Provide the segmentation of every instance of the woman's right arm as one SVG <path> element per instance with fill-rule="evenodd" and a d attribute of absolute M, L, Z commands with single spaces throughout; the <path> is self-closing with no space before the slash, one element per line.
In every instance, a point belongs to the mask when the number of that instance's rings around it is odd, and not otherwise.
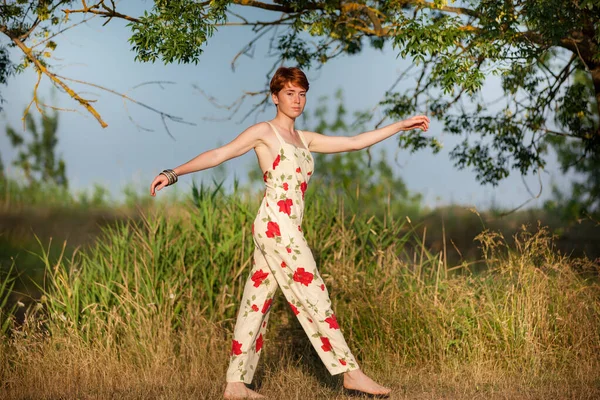
<path fill-rule="evenodd" d="M 242 155 L 258 145 L 264 135 L 264 127 L 265 123 L 260 123 L 252 126 L 245 130 L 233 140 L 224 146 L 204 152 L 187 162 L 173 169 L 174 172 L 179 176 L 211 168 L 231 159 Z M 155 197 L 155 192 L 167 185 L 168 181 L 163 175 L 158 175 L 151 185 L 151 195 Z"/>

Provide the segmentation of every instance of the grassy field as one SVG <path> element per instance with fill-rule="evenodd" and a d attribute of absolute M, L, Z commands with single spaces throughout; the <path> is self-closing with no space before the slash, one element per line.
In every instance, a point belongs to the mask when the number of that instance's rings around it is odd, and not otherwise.
<path fill-rule="evenodd" d="M 433 399 L 445 398 L 588 399 L 600 398 L 600 294 L 598 262 L 566 256 L 556 249 L 556 239 L 547 228 L 534 225 L 516 229 L 514 236 L 486 229 L 475 238 L 479 250 L 473 258 L 450 259 L 451 236 L 441 235 L 439 247 L 431 246 L 427 238 L 451 231 L 449 217 L 437 225 L 385 214 L 381 218 L 349 210 L 342 199 L 309 193 L 303 229 L 328 287 L 343 332 L 363 369 L 382 383 L 394 388 L 392 398 Z M 23 307 L 10 299 L 14 275 L 5 274 L 0 284 L 1 323 L 0 358 L 0 399 L 118 398 L 145 399 L 219 398 L 222 394 L 234 319 L 253 251 L 250 228 L 260 196 L 226 195 L 199 187 L 188 201 L 142 207 L 134 213 L 113 210 L 114 219 L 104 219 L 88 230 L 81 224 L 74 224 L 74 235 L 65 242 L 40 240 L 36 253 L 42 266 L 36 279 L 39 295 Z M 342 390 L 340 378 L 329 376 L 279 292 L 254 385 L 259 392 L 273 399 L 339 399 L 351 397 Z M 69 246 L 71 239 L 80 247 Z"/>

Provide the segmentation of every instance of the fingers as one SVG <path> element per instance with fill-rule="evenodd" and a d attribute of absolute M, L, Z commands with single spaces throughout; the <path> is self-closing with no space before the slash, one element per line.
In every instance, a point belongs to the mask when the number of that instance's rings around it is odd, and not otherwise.
<path fill-rule="evenodd" d="M 419 115 L 411 118 L 413 123 L 411 128 L 409 129 L 420 129 L 424 131 L 427 131 L 429 127 L 430 119 L 425 115 Z"/>
<path fill-rule="evenodd" d="M 412 129 L 420 129 L 424 131 L 428 131 L 430 121 L 428 117 L 424 115 L 420 115 L 412 118 L 414 123 Z"/>
<path fill-rule="evenodd" d="M 421 115 L 416 117 L 421 121 L 420 127 L 423 131 L 427 131 L 429 127 L 430 119 L 425 115 Z"/>
<path fill-rule="evenodd" d="M 156 196 L 156 192 L 160 190 L 166 186 L 168 182 L 167 178 L 165 178 L 161 175 L 159 175 L 159 176 L 155 178 L 150 187 L 150 192 L 151 196 Z"/>
<path fill-rule="evenodd" d="M 428 126 L 430 122 L 430 120 L 427 116 L 423 115 L 419 115 L 421 116 L 414 117 L 416 118 L 421 122 L 426 123 Z"/>

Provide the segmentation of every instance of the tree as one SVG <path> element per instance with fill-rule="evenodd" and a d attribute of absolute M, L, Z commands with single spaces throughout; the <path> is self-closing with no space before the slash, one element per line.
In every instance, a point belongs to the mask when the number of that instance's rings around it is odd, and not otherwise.
<path fill-rule="evenodd" d="M 62 0 L 36 0 L 32 1 L 20 0 L 5 0 L 0 6 L 0 34 L 9 40 L 8 44 L 0 43 L 0 84 L 5 83 L 8 76 L 15 72 L 21 72 L 29 67 L 34 68 L 38 78 L 34 88 L 33 99 L 25 111 L 25 116 L 33 103 L 41 112 L 45 109 L 59 109 L 53 106 L 38 102 L 37 89 L 43 76 L 47 77 L 56 88 L 66 93 L 83 107 L 104 127 L 108 125 L 92 104 L 96 101 L 82 97 L 72 86 L 74 84 L 90 86 L 107 92 L 120 97 L 125 101 L 131 102 L 158 114 L 167 133 L 172 137 L 167 124 L 167 120 L 190 125 L 196 125 L 176 116 L 159 110 L 133 98 L 126 94 L 89 82 L 63 76 L 54 71 L 48 61 L 56 48 L 58 39 L 62 33 L 88 21 L 95 15 L 87 16 L 82 20 L 76 23 L 69 23 L 69 16 L 71 12 L 76 13 L 103 8 L 108 9 L 102 2 L 95 4 L 88 8 L 86 1 Z M 15 47 L 22 51 L 23 57 L 16 67 L 7 56 L 7 47 Z M 154 84 L 161 85 L 174 82 L 148 82 L 136 85 Z M 82 10 L 69 9 L 76 3 L 82 3 Z M 138 130 L 153 131 L 149 128 L 145 128 L 134 122 Z M 115 17 L 129 19 L 113 10 Z M 3 100 L 0 95 L 0 105 Z"/>
<path fill-rule="evenodd" d="M 566 193 L 557 186 L 553 186 L 553 199 L 545 202 L 546 209 L 553 213 L 558 213 L 564 219 L 568 221 L 576 221 L 585 218 L 591 218 L 597 221 L 600 219 L 600 154 L 597 153 L 579 160 L 580 156 L 584 151 L 581 143 L 563 139 L 557 145 L 559 159 L 563 167 L 563 172 L 573 170 L 581 175 L 580 179 L 575 179 L 572 183 L 570 193 Z"/>
<path fill-rule="evenodd" d="M 73 5 L 74 1 L 50 1 L 46 0 L 23 5 L 17 1 L 4 6 L 0 29 L 24 53 L 27 60 L 58 84 L 40 60 L 42 52 L 23 43 L 34 31 L 42 29 L 41 21 L 77 14 L 98 15 L 109 21 L 118 18 L 128 20 L 132 30 L 130 42 L 139 61 L 198 62 L 203 46 L 217 29 L 232 25 L 246 25 L 256 34 L 239 53 L 251 50 L 259 40 L 271 38 L 270 42 L 276 56 L 274 67 L 284 61 L 292 61 L 304 68 L 317 67 L 342 54 L 358 54 L 368 45 L 380 50 L 389 42 L 399 56 L 412 58 L 414 65 L 393 82 L 381 103 L 388 118 L 400 118 L 426 110 L 443 122 L 447 131 L 465 138 L 452 150 L 451 156 L 459 168 L 472 167 L 480 182 L 495 185 L 513 170 L 526 174 L 544 169 L 549 146 L 577 143 L 578 152 L 575 158 L 581 163 L 600 152 L 600 0 L 467 0 L 450 3 L 446 0 L 357 0 L 275 0 L 269 3 L 258 0 L 223 0 L 203 1 L 181 0 L 157 0 L 140 17 L 121 14 L 114 2 L 99 0 Z M 413 135 L 399 137 L 401 147 L 414 150 L 436 145 L 432 137 Z M 482 91 L 486 76 L 500 75 L 504 94 L 497 99 L 491 99 Z M 398 81 L 407 79 L 413 71 L 415 76 L 413 88 L 397 90 Z M 252 19 L 243 10 L 258 9 L 264 11 L 259 19 Z M 269 96 L 266 89 L 255 93 L 264 95 L 256 106 L 265 105 Z M 92 112 L 90 105 L 71 92 L 69 94 Z M 22 15 L 30 10 L 38 16 L 27 21 Z M 586 79 L 575 79 L 578 74 Z"/>
<path fill-rule="evenodd" d="M 56 156 L 56 146 L 58 142 L 57 134 L 58 126 L 58 113 L 55 111 L 53 115 L 43 114 L 41 118 L 41 125 L 42 131 L 38 132 L 38 124 L 30 113 L 26 115 L 25 124 L 32 137 L 31 141 L 26 143 L 24 137 L 11 127 L 7 127 L 7 134 L 11 141 L 12 146 L 19 151 L 17 158 L 12 165 L 19 167 L 24 173 L 29 185 L 44 184 L 52 183 L 60 187 L 68 188 L 68 182 L 65 171 L 66 167 L 64 160 Z"/>
<path fill-rule="evenodd" d="M 14 73 L 14 64 L 9 60 L 7 49 L 1 46 L 0 47 L 0 84 L 7 84 L 7 78 Z M 0 111 L 2 111 L 2 103 L 5 101 L 0 92 Z"/>

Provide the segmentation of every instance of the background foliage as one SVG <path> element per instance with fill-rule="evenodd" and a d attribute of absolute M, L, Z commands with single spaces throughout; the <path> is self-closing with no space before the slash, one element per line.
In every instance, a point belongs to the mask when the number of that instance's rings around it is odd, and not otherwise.
<path fill-rule="evenodd" d="M 89 1 L 6 1 L 1 7 L 0 30 L 9 44 L 22 50 L 23 58 L 14 62 L 1 57 L 0 82 L 5 82 L 14 63 L 19 71 L 30 66 L 59 86 L 105 125 L 94 106 L 68 87 L 64 79 L 55 75 L 45 60 L 59 42 L 60 36 L 54 36 L 74 15 L 100 15 L 108 22 L 116 18 L 127 20 L 133 33 L 129 39 L 137 59 L 143 61 L 198 62 L 204 47 L 217 29 L 245 25 L 255 34 L 240 53 L 251 51 L 261 38 L 270 43 L 274 67 L 282 62 L 293 63 L 303 68 L 317 68 L 335 57 L 360 53 L 365 47 L 394 51 L 398 56 L 413 59 L 413 67 L 390 82 L 390 88 L 381 104 L 388 118 L 401 118 L 426 111 L 444 123 L 445 130 L 464 139 L 450 153 L 458 168 L 473 168 L 480 183 L 495 185 L 513 171 L 521 174 L 538 173 L 543 170 L 551 148 L 558 152 L 564 171 L 577 171 L 584 178 L 574 184 L 572 198 L 554 203 L 570 215 L 598 213 L 597 186 L 592 178 L 600 145 L 599 113 L 600 105 L 600 2 L 596 0 L 507 0 L 421 1 L 362 0 L 357 2 L 330 0 L 277 1 L 270 3 L 237 0 L 201 2 L 186 0 L 149 2 L 141 16 L 121 14 L 118 5 L 103 0 Z M 411 136 L 400 142 L 400 147 L 415 150 L 425 147 L 438 148 L 438 143 L 430 136 Z M 500 77 L 502 94 L 492 99 L 485 84 L 490 76 Z M 267 93 L 264 87 L 256 91 L 257 106 L 266 105 Z M 245 14 L 251 9 L 262 11 L 258 20 Z M 584 202 L 585 206 L 572 208 L 569 201 Z"/>

